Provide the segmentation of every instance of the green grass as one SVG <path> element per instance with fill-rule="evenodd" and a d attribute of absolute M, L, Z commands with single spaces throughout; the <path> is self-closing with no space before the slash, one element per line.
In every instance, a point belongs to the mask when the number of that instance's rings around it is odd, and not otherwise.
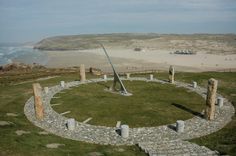
<path fill-rule="evenodd" d="M 23 111 L 24 105 L 26 101 L 32 94 L 32 82 L 18 85 L 9 85 L 8 79 L 6 82 L 2 81 L 1 83 L 0 96 L 0 121 L 9 121 L 15 124 L 8 126 L 0 126 L 0 156 L 9 155 L 32 156 L 30 155 L 39 156 L 51 156 L 78 155 L 85 156 L 92 152 L 99 152 L 105 155 L 120 156 L 120 155 L 129 156 L 142 156 L 146 154 L 140 150 L 137 146 L 106 146 L 91 144 L 86 143 L 62 138 L 51 134 L 49 135 L 40 135 L 37 133 L 43 131 L 43 130 L 33 125 L 26 118 Z M 50 86 L 58 84 L 62 80 L 69 81 L 78 80 L 78 74 L 70 74 L 66 75 L 62 75 L 59 77 L 44 81 L 39 82 L 43 86 Z M 45 148 L 46 144 L 50 144 L 51 143 L 55 143 L 66 144 L 57 149 L 51 149 Z M 17 136 L 15 132 L 17 130 L 22 130 L 32 132 L 29 134 L 25 134 L 21 136 Z M 20 115 L 16 117 L 10 117 L 5 114 L 9 112 L 14 113 Z M 117 152 L 121 147 L 125 152 Z M 19 82 L 18 80 L 14 80 L 9 84 L 14 84 L 14 82 Z M 89 78 L 94 76 L 88 75 Z"/>
<path fill-rule="evenodd" d="M 54 107 L 54 111 L 60 112 L 71 111 L 71 113 L 64 116 L 72 117 L 81 122 L 90 117 L 94 118 L 89 123 L 97 125 L 109 126 L 114 127 L 117 121 L 127 124 L 131 127 L 148 127 L 174 123 L 177 119 L 185 120 L 194 116 L 192 112 L 201 112 L 204 108 L 204 99 L 199 95 L 193 92 L 188 92 L 183 88 L 176 88 L 175 86 L 168 84 L 163 84 L 151 82 L 135 81 L 124 81 L 125 86 L 133 95 L 127 97 L 105 91 L 104 89 L 111 85 L 111 82 L 107 83 L 97 83 L 82 85 L 71 90 L 64 90 L 63 93 L 59 93 L 55 96 L 60 98 L 51 100 L 51 103 L 62 103 L 62 104 Z M 178 108 L 174 105 L 180 105 L 191 110 L 191 112 Z"/>
<path fill-rule="evenodd" d="M 26 101 L 32 94 L 32 82 L 18 85 L 13 84 L 23 81 L 32 80 L 30 73 L 25 77 L 24 75 L 18 76 L 5 75 L 9 77 L 7 79 L 4 74 L 0 76 L 0 121 L 10 121 L 15 124 L 8 126 L 0 126 L 0 155 L 17 155 L 21 156 L 34 155 L 38 156 L 69 155 L 86 155 L 91 152 L 100 152 L 106 155 L 119 156 L 117 155 L 131 156 L 146 155 L 139 150 L 136 146 L 132 146 L 128 147 L 124 146 L 119 147 L 113 146 L 104 146 L 84 143 L 82 142 L 65 139 L 51 134 L 46 136 L 37 134 L 43 130 L 34 126 L 25 118 L 23 111 L 24 105 Z M 219 73 L 212 72 L 208 73 L 176 73 L 176 79 L 187 82 L 196 81 L 202 86 L 205 86 L 209 78 L 213 77 L 219 80 L 219 92 L 225 96 L 233 102 L 234 106 L 236 106 L 236 73 Z M 236 155 L 236 117 L 234 116 L 233 120 L 223 129 L 207 136 L 191 140 L 198 144 L 207 146 L 213 150 L 218 150 L 223 154 Z M 60 77 L 38 82 L 43 86 L 52 86 L 59 83 L 60 80 L 70 81 L 78 79 L 78 73 L 73 74 L 61 74 Z M 44 146 L 50 143 L 60 143 L 65 145 L 58 149 L 49 149 Z M 15 131 L 20 129 L 21 130 L 29 131 L 32 133 L 19 136 L 15 135 Z M 166 79 L 169 75 L 166 73 L 156 73 L 155 77 Z M 16 113 L 20 115 L 17 117 L 10 117 L 6 116 L 6 112 Z M 116 152 L 120 148 L 126 150 L 123 152 Z M 38 72 L 38 77 L 42 76 L 42 72 Z M 77 90 L 81 89 L 81 85 Z M 128 89 L 133 89 L 128 86 Z M 52 73 L 47 75 L 54 75 Z M 89 74 L 88 77 L 92 77 Z"/>
<path fill-rule="evenodd" d="M 214 150 L 217 150 L 222 154 L 236 155 L 236 116 L 234 115 L 233 119 L 227 126 L 222 129 L 221 130 L 209 135 L 200 138 L 194 139 L 191 141 L 198 144 L 206 146 Z M 207 82 L 208 79 L 212 77 L 218 80 L 218 92 L 219 92 L 229 99 L 233 104 L 235 109 L 236 107 L 236 73 L 219 73 L 214 72 L 210 73 L 178 73 L 176 77 L 180 80 L 184 80 L 187 82 L 189 82 L 193 80 L 197 81 L 200 85 L 205 86 L 206 86 Z"/>

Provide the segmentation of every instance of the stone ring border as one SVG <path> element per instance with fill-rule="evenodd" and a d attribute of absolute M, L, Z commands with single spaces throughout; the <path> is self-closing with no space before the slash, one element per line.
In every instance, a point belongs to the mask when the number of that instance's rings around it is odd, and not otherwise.
<path fill-rule="evenodd" d="M 99 126 L 91 125 L 76 121 L 76 128 L 72 131 L 67 129 L 66 124 L 68 118 L 61 115 L 52 109 L 50 102 L 54 95 L 63 90 L 78 86 L 82 84 L 101 82 L 114 80 L 113 78 L 109 78 L 106 80 L 100 78 L 98 79 L 93 79 L 84 81 L 86 82 L 74 81 L 66 83 L 64 89 L 59 85 L 54 86 L 49 88 L 49 92 L 46 94 L 44 91 L 42 94 L 44 110 L 44 117 L 42 121 L 36 119 L 34 105 L 34 97 L 29 98 L 27 102 L 25 103 L 24 112 L 28 120 L 37 126 L 53 134 L 66 138 L 79 141 L 83 141 L 89 143 L 93 143 L 105 145 L 132 145 L 137 144 L 141 142 L 162 142 L 174 140 L 187 140 L 207 135 L 216 131 L 222 128 L 231 121 L 231 119 L 235 112 L 233 105 L 226 99 L 224 99 L 224 105 L 220 109 L 217 105 L 216 108 L 215 120 L 209 121 L 195 115 L 192 119 L 185 120 L 185 129 L 183 133 L 177 133 L 173 128 L 176 124 L 165 125 L 154 127 L 150 127 L 130 128 L 129 136 L 126 140 L 116 133 L 117 128 L 113 127 Z M 191 84 L 180 82 L 175 82 L 176 87 L 183 87 L 200 95 L 206 100 L 206 89 L 201 87 L 193 88 Z M 169 84 L 169 82 L 157 79 L 149 80 L 146 78 L 137 77 L 133 77 L 128 79 L 122 77 L 122 80 L 138 81 L 155 82 L 165 84 Z M 223 97 L 219 94 L 217 94 L 218 97 Z"/>

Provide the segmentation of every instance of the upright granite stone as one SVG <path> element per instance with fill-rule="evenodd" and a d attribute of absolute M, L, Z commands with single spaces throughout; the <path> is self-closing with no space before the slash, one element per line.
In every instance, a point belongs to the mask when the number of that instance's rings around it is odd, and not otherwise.
<path fill-rule="evenodd" d="M 150 74 L 150 80 L 153 80 L 153 74 Z"/>
<path fill-rule="evenodd" d="M 106 80 L 107 80 L 107 75 L 103 75 L 103 79 Z"/>
<path fill-rule="evenodd" d="M 185 125 L 183 120 L 177 120 L 176 123 L 176 130 L 179 134 L 180 133 L 184 132 L 184 129 Z"/>
<path fill-rule="evenodd" d="M 74 118 L 69 118 L 67 121 L 67 126 L 68 130 L 74 130 L 75 128 L 76 123 Z"/>
<path fill-rule="evenodd" d="M 60 85 L 63 89 L 65 86 L 65 82 L 64 81 L 60 81 Z"/>
<path fill-rule="evenodd" d="M 129 136 L 129 126 L 127 125 L 121 125 L 121 137 L 124 138 L 128 138 Z"/>
<path fill-rule="evenodd" d="M 174 83 L 174 79 L 175 71 L 173 66 L 171 65 L 169 69 L 169 82 L 173 84 Z"/>
<path fill-rule="evenodd" d="M 197 82 L 193 81 L 193 88 L 197 88 Z"/>
<path fill-rule="evenodd" d="M 215 116 L 215 107 L 216 99 L 217 87 L 218 81 L 212 78 L 208 80 L 207 95 L 206 102 L 205 117 L 208 120 L 213 120 Z"/>
<path fill-rule="evenodd" d="M 222 97 L 218 97 L 217 100 L 217 105 L 220 107 L 222 107 L 224 103 L 224 98 Z"/>
<path fill-rule="evenodd" d="M 80 66 L 80 81 L 82 82 L 86 80 L 85 66 L 86 65 L 82 64 Z"/>
<path fill-rule="evenodd" d="M 44 91 L 47 95 L 49 91 L 49 88 L 48 87 L 44 87 Z"/>
<path fill-rule="evenodd" d="M 42 97 L 42 89 L 39 83 L 34 83 L 33 86 L 34 100 L 35 114 L 37 119 L 42 120 L 44 116 L 44 111 Z"/>
<path fill-rule="evenodd" d="M 130 79 L 130 73 L 126 73 L 126 78 L 129 79 Z"/>

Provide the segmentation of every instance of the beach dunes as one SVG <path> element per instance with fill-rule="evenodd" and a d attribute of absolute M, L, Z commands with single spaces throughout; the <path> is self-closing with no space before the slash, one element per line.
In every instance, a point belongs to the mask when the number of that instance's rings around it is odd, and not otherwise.
<path fill-rule="evenodd" d="M 82 63 L 86 65 L 86 67 L 96 67 L 106 71 L 110 69 L 109 65 L 101 48 L 98 43 L 103 43 L 112 59 L 117 69 L 121 71 L 154 69 L 167 70 L 170 64 L 176 66 L 178 71 L 190 71 L 194 72 L 205 71 L 232 70 L 236 69 L 236 35 L 229 34 L 225 35 L 194 34 L 190 35 L 176 35 L 168 34 L 164 35 L 156 34 L 106 34 L 102 35 L 85 35 L 65 36 L 53 37 L 44 39 L 36 44 L 34 48 L 42 50 L 46 53 L 49 58 L 47 65 L 49 67 L 64 67 L 80 65 Z M 184 55 L 172 54 L 178 50 L 192 50 L 190 51 L 197 55 Z"/>

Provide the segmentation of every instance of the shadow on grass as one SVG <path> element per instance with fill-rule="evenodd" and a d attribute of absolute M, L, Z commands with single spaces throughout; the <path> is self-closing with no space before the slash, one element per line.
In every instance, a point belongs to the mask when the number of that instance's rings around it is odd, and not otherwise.
<path fill-rule="evenodd" d="M 97 82 L 98 85 L 106 87 L 108 89 L 111 87 L 106 84 L 102 82 Z"/>
<path fill-rule="evenodd" d="M 200 113 L 190 109 L 191 108 L 188 108 L 180 104 L 174 103 L 172 103 L 172 105 L 178 108 L 190 113 L 201 118 L 204 118 L 204 115 Z"/>

